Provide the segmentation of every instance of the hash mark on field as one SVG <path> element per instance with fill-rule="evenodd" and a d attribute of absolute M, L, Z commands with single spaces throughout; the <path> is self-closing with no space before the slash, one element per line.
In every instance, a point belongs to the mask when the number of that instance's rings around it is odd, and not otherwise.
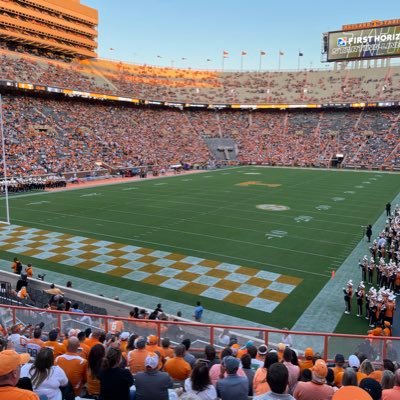
<path fill-rule="evenodd" d="M 157 183 L 155 184 L 153 185 L 155 186 L 168 185 L 168 183 Z"/>
<path fill-rule="evenodd" d="M 35 202 L 29 203 L 26 205 L 39 205 L 47 203 L 52 203 L 49 201 L 41 201 L 39 202 Z"/>
<path fill-rule="evenodd" d="M 102 194 L 98 193 L 90 193 L 88 194 L 82 195 L 79 197 L 86 197 L 99 196 Z"/>
<path fill-rule="evenodd" d="M 131 188 L 125 188 L 121 190 L 123 191 L 128 191 L 137 189 L 137 187 L 129 187 Z"/>

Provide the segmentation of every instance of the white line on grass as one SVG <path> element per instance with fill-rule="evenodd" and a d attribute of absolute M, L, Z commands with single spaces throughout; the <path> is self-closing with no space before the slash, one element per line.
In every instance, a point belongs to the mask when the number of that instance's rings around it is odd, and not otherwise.
<path fill-rule="evenodd" d="M 138 239 L 133 242 L 139 242 L 154 245 L 178 249 L 190 252 L 194 252 L 202 254 L 208 254 L 213 256 L 224 257 L 235 260 L 243 261 L 264 266 L 271 266 L 282 269 L 290 270 L 312 275 L 318 276 L 326 278 L 330 275 L 318 273 L 301 269 L 299 269 L 273 264 L 267 262 L 265 263 L 240 257 L 233 256 L 224 254 L 205 251 L 173 245 L 169 245 L 161 243 L 149 241 L 144 241 Z M 33 221 L 14 219 L 14 220 L 19 222 L 33 224 L 69 231 L 87 234 L 102 236 L 110 238 L 132 241 L 132 238 L 107 234 L 72 228 L 68 228 L 61 226 L 40 223 Z"/>
<path fill-rule="evenodd" d="M 106 223 L 121 224 L 119 225 L 134 226 L 149 229 L 155 228 L 159 230 L 181 233 L 186 235 L 190 235 L 215 239 L 254 246 L 259 247 L 268 248 L 301 254 L 314 256 L 324 258 L 333 259 L 334 257 L 325 255 L 323 254 L 308 252 L 281 247 L 268 245 L 264 244 L 244 241 L 237 239 L 228 238 L 219 236 L 180 230 L 176 229 L 152 226 L 119 221 L 109 220 L 100 218 L 90 217 L 84 215 L 74 214 L 69 214 L 50 211 L 23 208 L 21 209 L 37 212 L 47 213 L 51 214 L 62 215 L 69 217 L 92 220 Z"/>

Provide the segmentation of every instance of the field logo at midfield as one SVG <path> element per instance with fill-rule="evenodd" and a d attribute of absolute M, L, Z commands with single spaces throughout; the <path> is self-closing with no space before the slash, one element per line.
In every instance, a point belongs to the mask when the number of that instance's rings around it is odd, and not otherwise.
<path fill-rule="evenodd" d="M 282 185 L 280 184 L 275 184 L 265 183 L 258 181 L 249 181 L 245 182 L 242 182 L 235 185 L 245 187 L 252 185 L 259 186 L 264 186 L 272 188 L 280 187 Z"/>
<path fill-rule="evenodd" d="M 259 204 L 261 205 L 257 205 L 256 208 L 267 211 L 285 211 L 290 210 L 290 207 L 282 205 L 272 204 Z"/>

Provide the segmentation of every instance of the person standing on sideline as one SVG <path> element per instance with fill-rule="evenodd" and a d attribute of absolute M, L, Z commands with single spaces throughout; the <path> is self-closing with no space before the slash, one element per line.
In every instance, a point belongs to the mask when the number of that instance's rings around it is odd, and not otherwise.
<path fill-rule="evenodd" d="M 347 284 L 346 288 L 343 288 L 345 304 L 346 306 L 345 314 L 350 314 L 351 308 L 351 301 L 353 293 L 353 285 L 352 280 L 349 280 Z"/>
<path fill-rule="evenodd" d="M 198 301 L 196 302 L 196 306 L 195 308 L 193 317 L 195 318 L 196 322 L 201 322 L 202 316 L 204 310 L 203 306 L 202 306 L 200 301 Z"/>
<path fill-rule="evenodd" d="M 366 229 L 366 235 L 369 243 L 370 241 L 371 243 L 372 230 L 372 226 L 373 225 L 369 224 Z"/>
<path fill-rule="evenodd" d="M 386 205 L 386 216 L 390 216 L 391 214 L 391 204 L 389 201 Z"/>

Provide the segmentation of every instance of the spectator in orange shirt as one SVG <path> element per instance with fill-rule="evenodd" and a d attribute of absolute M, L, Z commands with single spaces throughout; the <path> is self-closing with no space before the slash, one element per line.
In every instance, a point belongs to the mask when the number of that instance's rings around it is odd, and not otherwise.
<path fill-rule="evenodd" d="M 175 347 L 175 357 L 171 358 L 165 363 L 164 370 L 166 372 L 173 378 L 171 379 L 182 381 L 186 379 L 190 376 L 191 370 L 190 364 L 185 361 L 184 357 L 186 349 L 184 345 L 180 344 Z"/>
<path fill-rule="evenodd" d="M 81 392 L 83 386 L 86 381 L 87 365 L 87 361 L 79 355 L 78 351 L 80 343 L 77 337 L 72 337 L 68 340 L 67 351 L 65 354 L 58 356 L 55 360 L 55 364 L 61 367 L 64 371 L 73 387 L 74 392 L 75 396 L 79 396 Z"/>
<path fill-rule="evenodd" d="M 117 334 L 117 335 L 123 332 L 124 330 L 124 324 L 122 320 L 114 320 L 110 325 L 109 331 L 113 334 Z"/>
<path fill-rule="evenodd" d="M 146 350 L 149 352 L 158 353 L 160 357 L 160 363 L 164 358 L 164 352 L 162 347 L 158 346 L 158 337 L 154 335 L 151 335 L 147 337 L 147 343 Z"/>
<path fill-rule="evenodd" d="M 149 353 L 146 348 L 146 340 L 142 337 L 138 337 L 135 342 L 135 349 L 129 352 L 127 358 L 127 363 L 130 370 L 132 374 L 134 374 L 140 371 L 145 371 L 145 359 Z"/>
<path fill-rule="evenodd" d="M 59 333 L 58 330 L 53 330 L 49 332 L 49 340 L 44 343 L 43 346 L 52 349 L 54 357 L 55 358 L 65 353 L 66 352 L 66 348 L 63 344 L 58 342 L 57 339 Z"/>
<path fill-rule="evenodd" d="M 26 350 L 28 354 L 30 354 L 31 358 L 35 359 L 37 355 L 40 350 L 44 345 L 44 343 L 41 339 L 42 331 L 40 328 L 35 328 L 34 332 L 33 333 L 33 338 L 29 339 L 28 340 L 26 344 Z"/>
<path fill-rule="evenodd" d="M 100 331 L 95 331 L 91 333 L 89 337 L 85 339 L 84 344 L 85 344 L 90 348 L 97 344 L 101 343 L 100 340 L 99 340 L 102 334 L 102 332 Z"/>
<path fill-rule="evenodd" d="M 98 397 L 100 392 L 100 380 L 99 378 L 103 359 L 105 356 L 105 350 L 104 346 L 100 344 L 95 344 L 92 348 L 89 353 L 88 359 L 87 376 L 86 375 L 87 381 L 87 391 L 90 396 L 94 397 Z"/>
<path fill-rule="evenodd" d="M 314 364 L 313 362 L 314 352 L 312 348 L 310 347 L 305 349 L 305 353 L 304 354 L 305 360 L 301 361 L 299 364 L 300 370 L 302 371 L 305 369 L 310 369 L 312 368 Z"/>
<path fill-rule="evenodd" d="M 172 358 L 174 355 L 174 351 L 170 346 L 170 339 L 168 338 L 163 338 L 161 342 L 161 343 L 165 358 L 166 359 Z"/>
<path fill-rule="evenodd" d="M 25 272 L 28 277 L 31 278 L 33 277 L 33 271 L 32 264 L 28 263 L 26 269 L 25 267 Z"/>

